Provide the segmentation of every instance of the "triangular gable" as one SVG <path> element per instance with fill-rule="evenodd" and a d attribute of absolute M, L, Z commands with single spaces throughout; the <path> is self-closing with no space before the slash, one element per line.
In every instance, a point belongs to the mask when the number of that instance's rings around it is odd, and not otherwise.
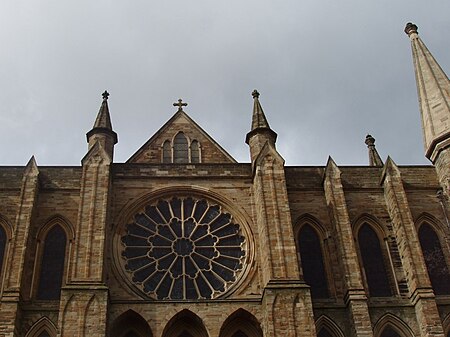
<path fill-rule="evenodd" d="M 179 110 L 136 152 L 127 160 L 127 163 L 162 163 L 162 148 L 163 144 L 166 140 L 173 141 L 173 139 L 179 132 L 183 132 L 187 139 L 191 142 L 195 140 L 200 143 L 201 159 L 201 163 L 236 163 L 236 160 L 229 154 L 211 137 L 195 122 L 183 111 Z"/>

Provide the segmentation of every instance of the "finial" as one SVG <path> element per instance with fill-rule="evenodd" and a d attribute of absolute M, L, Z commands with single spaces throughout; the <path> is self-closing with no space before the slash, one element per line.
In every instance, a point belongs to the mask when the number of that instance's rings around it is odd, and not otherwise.
<path fill-rule="evenodd" d="M 409 36 L 414 33 L 416 34 L 418 33 L 418 29 L 417 25 L 414 24 L 410 22 L 408 24 L 407 22 L 405 29 L 404 28 L 405 33 Z"/>
<path fill-rule="evenodd" d="M 110 94 L 105 90 L 102 94 L 103 100 L 107 100 Z"/>
<path fill-rule="evenodd" d="M 375 142 L 375 138 L 373 137 L 369 134 L 366 136 L 365 143 L 368 146 L 374 146 Z"/>
<path fill-rule="evenodd" d="M 183 103 L 181 97 L 179 100 L 178 98 L 178 103 L 173 103 L 173 106 L 178 106 L 178 111 L 182 111 L 182 107 L 185 106 L 189 105 L 187 103 Z"/>
<path fill-rule="evenodd" d="M 254 99 L 256 98 L 259 98 L 260 95 L 258 91 L 255 89 L 254 91 L 253 89 L 252 96 Z"/>

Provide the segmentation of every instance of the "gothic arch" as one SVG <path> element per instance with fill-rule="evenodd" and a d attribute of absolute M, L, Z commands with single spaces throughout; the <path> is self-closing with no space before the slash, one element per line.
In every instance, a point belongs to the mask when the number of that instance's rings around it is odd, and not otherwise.
<path fill-rule="evenodd" d="M 294 232 L 297 249 L 297 255 L 300 267 L 302 271 L 305 280 L 311 287 L 311 294 L 313 298 L 329 298 L 331 294 L 330 287 L 332 283 L 329 261 L 329 254 L 323 242 L 327 237 L 327 231 L 316 218 L 308 214 L 305 214 L 298 218 L 294 226 Z"/>
<path fill-rule="evenodd" d="M 119 316 L 114 320 L 110 327 L 110 337 L 126 337 L 128 334 L 133 333 L 137 336 L 142 337 L 152 337 L 153 335 L 150 327 L 145 319 L 139 314 L 133 310 L 130 309 Z"/>
<path fill-rule="evenodd" d="M 52 287 L 47 287 L 41 286 L 42 279 L 42 275 L 47 275 L 52 280 L 60 284 L 59 288 L 66 282 L 68 270 L 70 253 L 75 236 L 75 232 L 73 226 L 62 215 L 54 215 L 48 219 L 38 232 L 36 238 L 36 261 L 35 259 L 32 281 L 32 297 L 39 297 L 43 299 L 55 299 L 60 296 L 55 293 L 48 296 L 42 293 L 43 289 L 49 289 Z M 50 273 L 44 269 L 50 266 L 58 266 L 54 271 L 59 277 L 54 277 L 54 273 Z M 50 234 L 53 239 L 53 242 L 46 242 Z M 54 254 L 50 253 L 55 249 L 60 253 Z M 48 259 L 52 259 L 52 262 L 48 262 Z"/>
<path fill-rule="evenodd" d="M 6 261 L 8 261 L 9 243 L 12 237 L 12 228 L 6 218 L 4 218 L 0 213 L 0 297 L 3 289 L 3 281 L 6 275 Z"/>
<path fill-rule="evenodd" d="M 45 336 L 44 332 L 47 332 L 48 336 L 52 337 L 56 337 L 57 335 L 57 328 L 55 325 L 48 317 L 44 316 L 34 323 L 33 325 L 28 331 L 25 336 L 26 337 L 38 337 Z"/>
<path fill-rule="evenodd" d="M 197 337 L 209 337 L 208 333 L 201 318 L 188 309 L 184 309 L 172 317 L 168 322 L 165 327 L 163 332 L 162 337 L 182 336 Z"/>
<path fill-rule="evenodd" d="M 383 297 L 395 295 L 396 291 L 394 273 L 392 267 L 389 248 L 386 244 L 387 234 L 387 229 L 381 225 L 377 218 L 369 214 L 362 214 L 353 224 L 353 231 L 356 244 L 359 253 L 358 256 L 364 281 L 368 294 L 372 297 Z"/>
<path fill-rule="evenodd" d="M 406 323 L 396 316 L 390 313 L 387 313 L 381 317 L 376 323 L 373 330 L 374 332 L 374 337 L 381 337 L 386 328 L 390 328 L 402 337 L 414 337 L 415 335 L 411 329 Z"/>
<path fill-rule="evenodd" d="M 320 334 L 321 330 L 324 329 L 332 336 L 335 337 L 345 337 L 344 333 L 342 331 L 339 327 L 332 319 L 325 315 L 321 315 L 316 321 L 315 323 L 316 329 L 317 334 Z"/>
<path fill-rule="evenodd" d="M 231 314 L 224 322 L 220 330 L 219 337 L 232 337 L 236 336 L 257 337 L 263 337 L 262 329 L 258 320 L 251 313 L 241 308 Z"/>
<path fill-rule="evenodd" d="M 449 247 L 447 243 L 444 227 L 438 220 L 429 214 L 423 213 L 416 221 L 416 226 L 419 240 L 430 280 L 434 291 L 436 295 L 446 295 L 450 294 L 450 275 L 449 268 L 450 264 Z"/>

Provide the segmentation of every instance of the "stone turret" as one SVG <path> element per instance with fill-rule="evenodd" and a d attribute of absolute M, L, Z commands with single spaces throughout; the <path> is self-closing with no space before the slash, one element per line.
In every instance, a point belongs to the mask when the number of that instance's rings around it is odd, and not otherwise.
<path fill-rule="evenodd" d="M 439 179 L 447 195 L 449 194 L 450 176 L 450 82 L 447 76 L 418 35 L 418 28 L 415 24 L 409 23 L 405 27 L 405 32 L 409 37 L 411 41 L 413 59 L 421 114 L 423 134 L 426 156 L 436 167 Z"/>
<path fill-rule="evenodd" d="M 113 158 L 113 154 L 114 146 L 118 141 L 117 133 L 113 131 L 109 110 L 108 103 L 109 92 L 105 91 L 102 95 L 103 96 L 103 100 L 96 119 L 93 128 L 86 134 L 88 143 L 88 148 L 91 149 L 97 141 L 102 147 L 111 158 Z"/>
<path fill-rule="evenodd" d="M 259 100 L 260 93 L 255 89 L 252 94 L 254 101 L 251 130 L 246 136 L 246 142 L 250 147 L 251 160 L 252 164 L 266 143 L 267 142 L 275 148 L 275 144 L 277 135 L 270 127 L 263 110 Z"/>
<path fill-rule="evenodd" d="M 381 167 L 383 166 L 383 162 L 375 146 L 375 138 L 368 134 L 365 139 L 365 143 L 368 147 L 369 157 L 369 166 L 377 166 Z"/>

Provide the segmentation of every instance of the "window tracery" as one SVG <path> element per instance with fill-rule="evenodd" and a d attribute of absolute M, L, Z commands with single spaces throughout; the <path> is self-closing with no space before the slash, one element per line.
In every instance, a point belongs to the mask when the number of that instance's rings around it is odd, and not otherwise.
<path fill-rule="evenodd" d="M 419 230 L 419 239 L 431 283 L 434 291 L 436 295 L 445 295 L 450 294 L 450 276 L 444 253 L 442 249 L 438 235 L 428 223 L 423 223 Z"/>
<path fill-rule="evenodd" d="M 125 269 L 134 284 L 140 288 L 146 294 L 157 299 L 182 300 L 209 299 L 218 297 L 227 291 L 237 279 L 243 269 L 246 252 L 246 241 L 241 232 L 240 225 L 235 222 L 230 214 L 222 210 L 221 206 L 200 198 L 188 197 L 174 197 L 169 200 L 160 199 L 156 203 L 146 206 L 143 211 L 135 215 L 133 221 L 126 226 L 126 233 L 121 237 L 122 247 L 122 257 L 125 261 Z"/>
<path fill-rule="evenodd" d="M 201 163 L 201 147 L 199 142 L 195 139 L 191 141 L 186 137 L 184 133 L 180 131 L 176 135 L 171 142 L 170 140 L 165 140 L 162 145 L 162 163 Z"/>
<path fill-rule="evenodd" d="M 41 259 L 39 282 L 37 290 L 37 299 L 42 300 L 58 300 L 60 297 L 60 292 L 64 275 L 64 271 L 66 248 L 66 240 L 67 242 L 66 234 L 62 227 L 57 224 L 50 229 L 47 234 L 44 241 L 44 246 Z"/>
<path fill-rule="evenodd" d="M 299 245 L 300 256 L 305 282 L 311 286 L 311 296 L 314 298 L 325 298 L 329 297 L 329 293 L 321 245 L 320 239 L 316 232 L 309 224 L 305 224 L 300 230 L 298 236 L 298 247 Z"/>
<path fill-rule="evenodd" d="M 393 296 L 389 282 L 387 271 L 379 238 L 375 231 L 368 223 L 364 223 L 360 228 L 358 232 L 358 243 L 367 283 L 370 296 L 376 297 Z"/>

